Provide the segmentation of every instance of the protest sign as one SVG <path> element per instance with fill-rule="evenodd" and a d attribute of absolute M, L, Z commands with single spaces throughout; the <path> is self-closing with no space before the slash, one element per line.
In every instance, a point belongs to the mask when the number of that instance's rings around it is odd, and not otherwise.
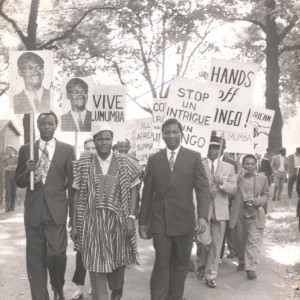
<path fill-rule="evenodd" d="M 253 150 L 253 141 L 252 132 L 245 133 L 231 132 L 222 132 L 224 133 L 223 137 L 226 142 L 226 147 L 225 152 L 234 153 L 253 153 L 252 148 Z"/>
<path fill-rule="evenodd" d="M 171 83 L 167 102 L 167 106 L 165 110 L 166 118 L 176 118 L 183 124 L 183 137 L 182 144 L 188 148 L 199 152 L 206 157 L 211 134 L 213 118 L 215 114 L 218 90 L 216 86 L 205 82 L 201 82 L 176 76 Z"/>
<path fill-rule="evenodd" d="M 61 127 L 61 131 L 78 132 L 91 132 L 92 114 L 92 97 L 94 88 L 92 78 L 90 77 L 67 77 L 63 78 L 62 85 L 62 106 Z"/>
<path fill-rule="evenodd" d="M 220 59 L 213 58 L 211 61 L 210 72 L 209 70 L 208 81 L 218 86 L 219 90 L 218 98 L 220 103 L 225 103 L 235 105 L 235 104 L 249 106 L 251 105 L 254 93 L 256 79 L 259 67 L 259 65 L 254 63 L 247 63 L 235 61 Z"/>
<path fill-rule="evenodd" d="M 157 98 L 153 99 L 153 112 L 152 116 L 153 120 L 153 144 L 154 148 L 158 149 L 165 148 L 165 144 L 162 138 L 161 129 L 163 122 L 167 119 L 166 116 L 165 110 L 167 105 L 167 98 Z"/>
<path fill-rule="evenodd" d="M 153 132 L 152 117 L 147 118 L 137 119 L 136 128 L 136 157 L 140 162 L 140 164 L 147 164 L 147 163 L 149 156 L 157 151 L 153 146 Z"/>
<path fill-rule="evenodd" d="M 271 129 L 271 127 L 275 113 L 275 111 L 264 108 L 257 107 L 253 107 L 252 110 L 253 135 L 253 144 L 254 152 L 263 155 L 265 154 L 268 143 L 269 134 Z"/>
<path fill-rule="evenodd" d="M 93 100 L 93 107 L 92 122 L 98 122 L 105 121 L 109 123 L 114 133 L 114 141 L 124 140 L 126 133 L 125 121 L 126 117 L 126 100 L 127 90 L 126 86 L 120 85 L 116 86 L 110 85 L 98 85 L 94 87 Z"/>
<path fill-rule="evenodd" d="M 10 98 L 15 114 L 30 114 L 48 112 L 52 109 L 53 105 L 54 90 L 53 89 L 53 76 L 54 56 L 52 51 L 11 51 L 9 57 L 10 79 Z"/>
<path fill-rule="evenodd" d="M 218 131 L 228 132 L 243 133 L 252 133 L 253 128 L 252 123 L 252 119 L 251 110 L 249 106 L 245 105 L 237 105 L 232 106 L 225 103 L 219 103 L 216 109 L 215 116 L 214 114 L 212 125 L 212 129 Z"/>

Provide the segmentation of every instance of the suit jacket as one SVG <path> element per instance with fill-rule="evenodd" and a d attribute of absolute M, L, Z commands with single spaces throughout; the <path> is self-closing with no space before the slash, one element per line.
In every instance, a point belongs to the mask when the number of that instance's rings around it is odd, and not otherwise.
<path fill-rule="evenodd" d="M 210 200 L 209 215 L 208 219 L 210 220 L 212 216 L 213 210 L 215 208 L 215 216 L 218 221 L 229 220 L 229 196 L 233 196 L 235 193 L 237 188 L 234 169 L 233 165 L 220 160 L 218 172 L 217 176 L 223 177 L 223 181 L 224 180 L 222 189 L 219 189 L 216 194 L 216 198 Z M 209 169 L 209 164 L 207 158 L 203 162 L 209 182 L 210 186 L 213 184 L 213 179 L 210 168 Z"/>
<path fill-rule="evenodd" d="M 280 166 L 280 154 L 275 156 L 274 156 L 272 160 L 271 165 L 273 172 L 277 171 Z M 284 157 L 284 167 L 286 172 L 290 171 L 289 170 L 289 165 L 288 158 L 286 157 Z"/>
<path fill-rule="evenodd" d="M 30 103 L 26 95 L 24 89 L 21 93 L 14 95 L 13 99 L 14 107 L 14 113 L 17 114 L 29 114 L 34 113 L 34 109 Z M 38 110 L 36 111 L 39 113 L 45 112 L 49 112 L 50 110 L 50 90 L 44 88 L 43 92 L 40 106 Z"/>
<path fill-rule="evenodd" d="M 234 166 L 234 169 L 236 175 L 238 172 L 238 164 L 235 160 L 224 154 L 223 157 L 223 161 L 230 164 Z"/>
<path fill-rule="evenodd" d="M 266 174 L 264 175 L 270 175 L 272 174 L 272 170 L 270 160 L 267 158 L 262 158 L 261 160 L 261 164 L 259 172 L 262 172 Z"/>
<path fill-rule="evenodd" d="M 298 174 L 294 172 L 296 171 L 295 168 L 295 154 L 290 155 L 288 156 L 289 168 L 289 177 L 293 177 L 291 176 L 296 175 Z"/>
<path fill-rule="evenodd" d="M 195 189 L 197 204 L 198 218 L 203 218 L 208 219 L 209 203 L 209 185 L 206 173 L 202 162 L 200 154 L 194 151 L 181 147 L 178 153 L 172 173 L 171 172 L 165 148 L 164 149 L 149 157 L 144 184 L 139 219 L 139 225 L 150 225 L 150 230 L 154 233 L 164 233 L 170 236 L 176 236 L 188 234 L 195 231 L 195 207 L 193 201 L 193 189 Z"/>
<path fill-rule="evenodd" d="M 69 206 L 70 217 L 72 214 L 72 209 L 74 193 L 74 189 L 72 188 L 73 180 L 73 168 L 72 163 L 75 159 L 75 155 L 73 147 L 70 145 L 56 140 L 56 144 L 54 153 L 48 172 L 46 179 L 44 184 L 42 181 L 35 183 L 33 192 L 30 189 L 30 174 L 26 169 L 26 162 L 30 157 L 30 151 L 29 144 L 26 144 L 20 147 L 16 175 L 16 185 L 21 188 L 26 188 L 25 204 L 24 216 L 25 226 L 34 227 L 38 227 L 40 218 L 42 212 L 43 202 L 45 200 L 55 224 L 59 225 L 66 224 L 67 219 L 68 207 Z M 39 159 L 39 142 L 34 142 L 34 160 L 36 164 Z M 68 199 L 67 197 L 65 184 L 67 183 L 68 189 Z"/>
<path fill-rule="evenodd" d="M 64 131 L 73 131 L 77 132 L 78 130 L 75 122 L 71 113 L 71 111 L 69 111 L 69 112 L 61 116 L 61 130 Z M 92 113 L 92 112 L 87 110 L 85 118 L 83 124 L 82 132 L 89 132 L 91 131 Z"/>
<path fill-rule="evenodd" d="M 268 187 L 268 181 L 266 176 L 259 173 L 255 173 L 254 186 L 254 197 L 259 197 L 261 201 L 261 206 L 265 208 L 262 210 L 260 210 L 256 206 L 255 212 L 255 216 L 256 224 L 258 228 L 263 228 L 265 224 L 265 220 L 266 206 L 269 199 L 270 195 Z M 238 184 L 237 191 L 235 195 L 230 213 L 230 219 L 229 224 L 230 228 L 234 228 L 241 212 L 241 209 L 244 204 L 244 200 L 246 196 L 244 180 L 242 179 Z"/>

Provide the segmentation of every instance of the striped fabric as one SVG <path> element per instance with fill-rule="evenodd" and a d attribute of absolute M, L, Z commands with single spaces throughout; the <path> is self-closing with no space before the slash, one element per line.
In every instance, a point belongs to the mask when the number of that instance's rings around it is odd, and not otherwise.
<path fill-rule="evenodd" d="M 74 162 L 74 179 L 80 188 L 80 194 L 77 209 L 77 225 L 79 236 L 74 249 L 82 251 L 83 261 L 84 267 L 88 270 L 93 272 L 108 273 L 121 266 L 137 263 L 138 254 L 137 247 L 136 234 L 131 237 L 125 236 L 125 223 L 129 215 L 130 201 L 130 186 L 141 174 L 141 169 L 136 161 L 125 155 L 115 154 L 112 160 L 115 160 L 115 172 L 107 175 L 95 174 L 95 156 L 89 154 L 81 157 L 79 161 Z"/>

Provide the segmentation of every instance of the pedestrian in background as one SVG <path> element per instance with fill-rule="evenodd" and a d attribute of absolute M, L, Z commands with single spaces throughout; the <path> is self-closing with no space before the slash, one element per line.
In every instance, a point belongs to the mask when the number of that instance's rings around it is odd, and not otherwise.
<path fill-rule="evenodd" d="M 257 266 L 263 239 L 263 233 L 265 225 L 265 207 L 268 201 L 270 194 L 269 194 L 267 177 L 256 172 L 257 159 L 253 154 L 248 154 L 244 156 L 242 163 L 243 167 L 239 173 L 237 182 L 238 188 L 234 198 L 230 214 L 230 218 L 229 225 L 231 229 L 232 239 L 238 258 L 239 264 L 236 269 L 240 271 L 246 270 L 248 280 L 253 280 L 257 278 L 256 271 Z"/>
<path fill-rule="evenodd" d="M 273 171 L 274 181 L 274 189 L 272 201 L 280 201 L 281 199 L 281 195 L 283 188 L 284 183 L 286 179 L 287 174 L 289 170 L 289 164 L 288 159 L 286 156 L 286 150 L 285 148 L 281 148 L 278 155 L 274 156 L 272 160 L 271 165 Z"/>
<path fill-rule="evenodd" d="M 291 200 L 292 197 L 293 189 L 295 181 L 296 183 L 297 177 L 297 172 L 300 165 L 300 147 L 297 147 L 295 153 L 291 155 L 288 156 L 289 165 L 289 169 L 288 188 L 288 196 Z"/>
<path fill-rule="evenodd" d="M 15 211 L 16 186 L 15 179 L 15 173 L 17 165 L 17 161 L 18 159 L 16 155 L 15 157 L 14 151 L 15 153 L 13 146 L 9 145 L 6 148 L 6 156 L 3 160 L 3 166 L 5 174 L 5 212 Z"/>
<path fill-rule="evenodd" d="M 197 268 L 196 272 L 199 280 L 201 280 L 204 275 L 206 280 L 205 282 L 208 287 L 212 288 L 216 288 L 216 279 L 219 265 L 219 261 L 226 225 L 226 221 L 229 220 L 229 197 L 234 195 L 236 191 L 236 183 L 234 166 L 220 159 L 219 155 L 220 151 L 222 139 L 216 136 L 212 136 L 210 141 L 207 158 L 203 162 L 210 185 L 210 201 L 208 221 L 205 232 L 197 236 Z"/>

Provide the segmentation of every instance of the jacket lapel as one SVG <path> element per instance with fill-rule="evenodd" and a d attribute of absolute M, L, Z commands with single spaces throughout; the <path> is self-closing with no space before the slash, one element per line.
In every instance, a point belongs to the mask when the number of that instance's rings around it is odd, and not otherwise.
<path fill-rule="evenodd" d="M 55 171 L 56 166 L 59 166 L 60 163 L 59 158 L 60 160 L 60 156 L 59 154 L 61 150 L 59 141 L 56 140 L 55 148 L 53 156 L 51 162 L 50 160 L 50 164 L 46 179 L 45 184 L 46 185 L 47 183 L 51 178 L 53 174 L 56 174 L 56 176 L 59 175 Z"/>
<path fill-rule="evenodd" d="M 158 162 L 159 160 L 159 166 L 163 174 L 166 178 L 169 178 L 171 173 L 171 172 L 167 156 L 166 151 L 165 149 L 159 152 L 159 157 Z"/>
<path fill-rule="evenodd" d="M 208 161 L 206 158 L 203 162 L 206 172 L 207 176 L 209 180 L 210 185 L 211 184 L 213 180 L 210 168 L 209 167 Z"/>

